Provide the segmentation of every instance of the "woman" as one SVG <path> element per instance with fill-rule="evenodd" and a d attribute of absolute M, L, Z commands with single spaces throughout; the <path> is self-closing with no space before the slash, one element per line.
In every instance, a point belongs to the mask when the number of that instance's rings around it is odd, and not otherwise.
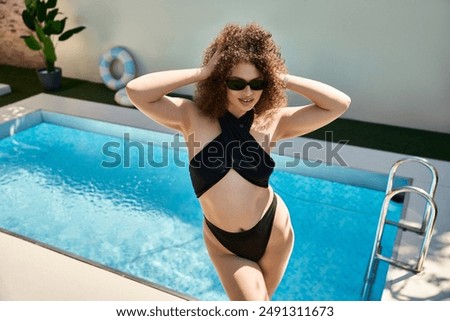
<path fill-rule="evenodd" d="M 194 189 L 201 205 L 204 215 L 203 233 L 206 247 L 230 300 L 270 300 L 283 276 L 293 247 L 294 236 L 287 207 L 281 198 L 274 193 L 267 182 L 275 164 L 269 154 L 271 148 L 278 140 L 296 137 L 320 128 L 343 114 L 350 104 L 350 98 L 336 89 L 319 82 L 287 74 L 285 64 L 270 34 L 258 25 L 250 24 L 243 27 L 231 24 L 226 26 L 206 50 L 202 67 L 198 68 L 150 73 L 128 82 L 127 92 L 134 105 L 146 115 L 159 123 L 182 133 L 187 143 L 190 160 L 189 169 Z M 194 83 L 198 84 L 194 101 L 165 96 L 176 89 Z M 311 100 L 311 105 L 286 108 L 286 88 Z"/>

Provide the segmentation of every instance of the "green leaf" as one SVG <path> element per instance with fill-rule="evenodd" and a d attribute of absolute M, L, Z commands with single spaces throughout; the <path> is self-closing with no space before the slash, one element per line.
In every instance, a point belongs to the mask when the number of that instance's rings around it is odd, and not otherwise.
<path fill-rule="evenodd" d="M 85 30 L 85 26 L 81 26 L 69 30 L 65 32 L 60 36 L 58 37 L 59 41 L 63 41 L 68 39 L 75 34 L 81 32 L 84 28 Z"/>
<path fill-rule="evenodd" d="M 48 0 L 46 4 L 46 7 L 49 8 L 55 8 L 57 3 L 57 0 Z"/>
<path fill-rule="evenodd" d="M 57 34 L 61 34 L 63 31 L 65 27 L 65 22 L 67 18 L 62 19 L 64 20 L 48 21 L 47 22 L 44 28 L 44 33 L 47 35 Z"/>
<path fill-rule="evenodd" d="M 46 59 L 46 61 L 55 62 L 57 58 L 56 55 L 54 46 L 50 38 L 48 37 L 46 37 L 43 42 L 44 46 L 43 52 Z"/>
<path fill-rule="evenodd" d="M 41 22 L 45 21 L 46 17 L 47 9 L 44 2 L 39 1 L 37 4 L 37 17 L 39 21 L 40 22 Z"/>
<path fill-rule="evenodd" d="M 50 35 L 58 33 L 55 27 L 54 21 L 48 21 L 45 25 L 43 29 L 43 30 L 46 35 Z"/>
<path fill-rule="evenodd" d="M 22 36 L 20 37 L 24 39 L 26 45 L 31 49 L 34 50 L 41 50 L 42 48 L 40 44 L 34 37 L 35 36 L 29 35 L 31 36 Z"/>
<path fill-rule="evenodd" d="M 59 30 L 58 34 L 60 34 L 64 31 L 67 18 L 63 18 L 65 19 L 60 20 L 61 24 L 61 28 Z"/>
<path fill-rule="evenodd" d="M 47 19 L 45 20 L 50 21 L 54 20 L 54 19 L 58 13 L 59 11 L 60 10 L 56 8 L 56 9 L 51 10 L 47 15 Z"/>
<path fill-rule="evenodd" d="M 27 10 L 32 11 L 35 9 L 36 9 L 37 1 L 37 0 L 25 0 L 24 3 L 25 1 L 25 5 L 27 9 Z"/>
<path fill-rule="evenodd" d="M 25 10 L 23 10 L 22 13 L 22 18 L 24 23 L 29 29 L 34 31 L 35 29 L 34 20 L 29 11 Z"/>

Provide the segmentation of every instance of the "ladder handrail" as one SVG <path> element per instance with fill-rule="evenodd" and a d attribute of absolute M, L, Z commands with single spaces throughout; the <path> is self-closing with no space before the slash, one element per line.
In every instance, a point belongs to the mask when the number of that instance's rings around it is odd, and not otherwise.
<path fill-rule="evenodd" d="M 424 239 L 422 243 L 420 254 L 417 264 L 413 270 L 417 273 L 421 272 L 423 268 L 423 262 L 428 250 L 431 237 L 431 233 L 434 226 L 435 220 L 437 213 L 436 205 L 434 199 L 424 190 L 420 188 L 413 186 L 407 186 L 397 189 L 386 195 L 385 199 L 383 203 L 382 210 L 386 213 L 382 213 L 383 219 L 386 220 L 387 210 L 392 197 L 400 193 L 410 192 L 411 193 L 416 193 L 424 198 L 430 206 L 431 209 L 430 214 L 430 218 L 427 224 Z M 384 223 L 382 229 L 384 231 Z"/>
<path fill-rule="evenodd" d="M 429 193 L 422 189 L 414 186 L 404 186 L 404 187 L 394 190 L 387 194 L 384 199 L 378 223 L 375 240 L 372 250 L 368 267 L 365 277 L 365 282 L 362 294 L 362 299 L 367 300 L 369 295 L 369 286 L 371 286 L 374 263 L 376 259 L 380 259 L 416 273 L 423 271 L 423 264 L 429 248 L 432 233 L 437 213 L 435 201 L 429 194 Z M 418 260 L 414 267 L 402 262 L 382 256 L 380 251 L 381 247 L 381 241 L 384 230 L 386 218 L 388 212 L 388 208 L 391 200 L 394 196 L 400 193 L 408 193 L 416 193 L 424 198 L 430 205 L 430 218 L 427 225 Z"/>
<path fill-rule="evenodd" d="M 397 161 L 391 168 L 389 174 L 388 181 L 386 189 L 386 195 L 393 190 L 393 184 L 396 172 L 400 166 L 406 163 L 410 163 L 414 162 L 419 163 L 425 166 L 430 170 L 431 176 L 431 180 L 430 185 L 428 190 L 428 194 L 434 199 L 438 181 L 438 176 L 436 168 L 430 163 L 426 159 L 418 157 L 412 157 L 410 158 L 405 158 Z M 430 205 L 428 202 L 422 217 L 422 223 L 419 229 L 406 225 L 400 223 L 390 222 L 391 225 L 396 225 L 400 227 L 405 227 L 411 230 L 417 230 L 421 234 L 425 233 L 426 227 L 430 218 Z"/>
<path fill-rule="evenodd" d="M 375 276 L 375 265 L 379 259 L 388 263 L 413 272 L 418 273 L 422 271 L 424 263 L 429 247 L 437 215 L 437 207 L 434 200 L 434 197 L 438 181 L 438 176 L 436 168 L 424 158 L 415 157 L 398 160 L 390 169 L 386 191 L 381 210 L 377 228 L 375 240 L 366 272 L 364 286 L 362 292 L 362 300 L 368 300 Z M 381 241 L 386 223 L 424 236 L 423 238 L 418 259 L 415 266 L 406 263 L 390 257 L 383 256 L 381 253 Z M 390 202 L 394 196 L 401 193 L 414 193 L 419 195 L 426 200 L 426 205 L 422 220 L 422 226 L 417 228 L 406 223 L 396 222 L 390 221 L 386 219 Z M 406 186 L 393 188 L 393 184 L 396 172 L 401 165 L 410 162 L 417 162 L 427 167 L 431 173 L 431 183 L 428 191 L 415 186 Z"/>
<path fill-rule="evenodd" d="M 433 198 L 437 187 L 438 180 L 438 176 L 436 168 L 430 163 L 426 159 L 418 157 L 412 157 L 410 158 L 405 158 L 397 161 L 391 168 L 389 174 L 387 186 L 386 190 L 386 194 L 392 191 L 395 174 L 400 166 L 406 163 L 416 162 L 421 164 L 425 166 L 430 170 L 432 178 L 428 192 Z"/>

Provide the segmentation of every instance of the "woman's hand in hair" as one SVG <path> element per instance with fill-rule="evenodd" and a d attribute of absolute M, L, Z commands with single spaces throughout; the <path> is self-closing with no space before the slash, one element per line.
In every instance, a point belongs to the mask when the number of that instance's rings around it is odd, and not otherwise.
<path fill-rule="evenodd" d="M 209 78 L 216 67 L 218 62 L 220 59 L 222 52 L 221 48 L 218 48 L 213 55 L 209 61 L 202 67 L 201 72 L 202 75 L 204 79 L 205 79 Z"/>

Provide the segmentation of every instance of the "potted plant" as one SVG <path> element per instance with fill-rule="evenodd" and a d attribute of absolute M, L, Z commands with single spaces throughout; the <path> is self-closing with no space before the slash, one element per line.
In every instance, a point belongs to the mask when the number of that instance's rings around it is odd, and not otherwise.
<path fill-rule="evenodd" d="M 46 67 L 37 70 L 38 76 L 45 89 L 51 90 L 59 88 L 61 84 L 62 73 L 61 68 L 54 66 L 57 59 L 55 48 L 55 40 L 64 41 L 86 28 L 81 26 L 64 31 L 67 18 L 65 17 L 60 20 L 58 16 L 62 13 L 56 8 L 57 0 L 24 0 L 26 8 L 22 11 L 22 19 L 26 26 L 31 30 L 31 34 L 21 36 L 24 40 L 26 45 L 32 50 L 41 51 Z"/>

